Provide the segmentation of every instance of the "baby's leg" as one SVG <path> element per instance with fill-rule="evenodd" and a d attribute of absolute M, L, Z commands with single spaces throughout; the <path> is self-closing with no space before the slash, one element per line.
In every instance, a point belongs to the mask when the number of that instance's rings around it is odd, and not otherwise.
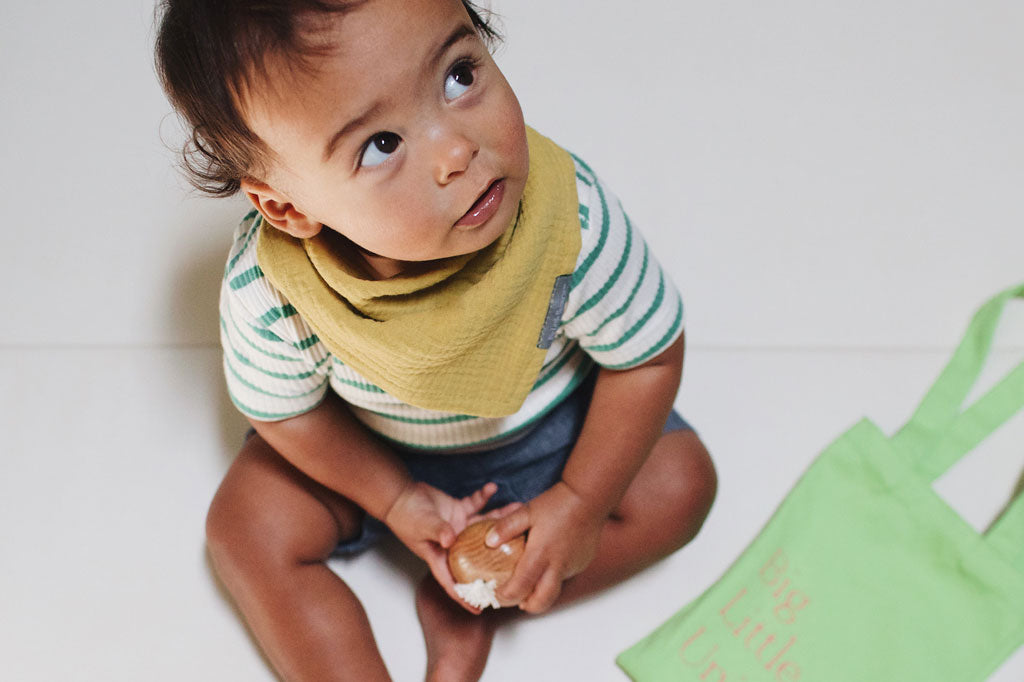
<path fill-rule="evenodd" d="M 427 658 L 426 682 L 476 682 L 483 674 L 495 632 L 507 609 L 497 612 L 485 611 L 479 615 L 471 614 L 454 601 L 440 586 L 429 572 L 416 589 L 416 611 L 422 627 L 426 646 Z"/>
<path fill-rule="evenodd" d="M 325 562 L 340 539 L 354 537 L 359 531 L 363 513 L 356 505 L 305 476 L 276 453 L 259 435 L 251 436 L 232 465 L 212 502 L 207 521 L 208 547 L 216 572 L 237 604 L 263 652 L 283 679 L 316 681 L 341 680 L 376 681 L 390 679 L 376 645 L 365 611 L 351 589 L 328 568 Z"/>
<path fill-rule="evenodd" d="M 620 504 L 603 528 L 595 558 L 582 573 L 565 582 L 557 604 L 563 604 L 598 591 L 622 581 L 677 550 L 695 537 L 709 512 L 717 490 L 717 479 L 711 459 L 696 433 L 690 430 L 677 430 L 662 435 L 630 486 Z"/>

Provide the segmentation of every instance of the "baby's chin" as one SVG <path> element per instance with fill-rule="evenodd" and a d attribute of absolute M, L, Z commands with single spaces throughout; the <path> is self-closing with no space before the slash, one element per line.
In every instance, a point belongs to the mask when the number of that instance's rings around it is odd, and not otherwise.
<path fill-rule="evenodd" d="M 519 205 L 522 194 L 522 188 L 512 193 L 507 193 L 503 202 L 514 200 L 509 211 L 503 211 L 504 215 L 496 215 L 484 224 L 468 229 L 453 225 L 444 236 L 444 240 L 428 251 L 420 253 L 390 252 L 379 253 L 368 247 L 352 242 L 368 265 L 380 278 L 392 277 L 399 274 L 410 275 L 426 272 L 450 265 L 453 260 L 463 258 L 484 250 L 500 239 L 508 230 L 513 228 L 519 214 Z"/>
<path fill-rule="evenodd" d="M 420 275 L 450 266 L 454 261 L 479 251 L 481 249 L 462 250 L 440 257 L 416 259 L 396 259 L 383 256 L 364 250 L 362 255 L 376 279 L 386 279 L 400 275 L 406 277 Z"/>

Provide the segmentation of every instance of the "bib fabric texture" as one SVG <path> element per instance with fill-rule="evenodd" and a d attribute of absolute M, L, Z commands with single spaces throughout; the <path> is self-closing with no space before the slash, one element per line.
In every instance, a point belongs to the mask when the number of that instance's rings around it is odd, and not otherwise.
<path fill-rule="evenodd" d="M 567 277 L 572 275 L 581 246 L 574 164 L 568 152 L 535 131 L 527 127 L 530 168 L 517 218 L 498 240 L 479 252 L 443 260 L 430 270 L 381 280 L 366 279 L 350 250 L 339 248 L 339 236 L 328 229 L 311 239 L 300 240 L 274 229 L 262 230 L 258 245 L 258 263 L 270 282 L 285 295 L 331 353 L 399 400 L 427 409 L 485 417 L 507 416 L 518 410 L 535 383 L 550 343 L 546 321 L 558 318 L 568 294 Z"/>
<path fill-rule="evenodd" d="M 932 482 L 1024 406 L 1024 362 L 967 409 L 961 408 L 984 365 L 1001 312 L 1009 299 L 1024 296 L 1024 285 L 998 295 L 978 311 L 959 349 L 907 425 L 890 439 L 867 419 L 854 426 L 820 455 L 783 502 L 764 529 L 717 583 L 617 659 L 620 666 L 637 682 L 827 681 L 832 682 L 981 682 L 1024 642 L 1024 495 L 1018 495 L 986 533 L 979 533 L 934 492 Z"/>

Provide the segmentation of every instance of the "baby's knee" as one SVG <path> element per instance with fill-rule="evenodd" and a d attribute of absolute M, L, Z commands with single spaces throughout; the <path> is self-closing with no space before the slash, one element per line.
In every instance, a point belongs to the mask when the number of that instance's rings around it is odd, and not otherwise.
<path fill-rule="evenodd" d="M 314 556 L 310 550 L 308 540 L 301 531 L 289 524 L 286 516 L 269 501 L 260 501 L 255 492 L 246 494 L 239 491 L 225 490 L 223 485 L 211 504 L 206 517 L 206 544 L 212 565 L 219 577 L 231 588 L 240 583 L 248 584 L 272 578 L 290 570 L 299 564 L 324 558 L 319 551 Z"/>
<path fill-rule="evenodd" d="M 659 490 L 654 499 L 663 510 L 663 516 L 674 529 L 681 543 L 689 542 L 699 531 L 709 513 L 717 493 L 717 474 L 709 452 L 695 432 L 687 430 L 675 432 L 663 438 L 663 442 L 658 444 L 667 450 L 661 453 L 657 478 Z"/>
<path fill-rule="evenodd" d="M 707 449 L 695 432 L 688 430 L 681 454 L 681 460 L 683 468 L 683 481 L 689 481 L 694 504 L 706 514 L 710 509 L 716 496 L 718 483 L 717 474 L 713 461 Z"/>
<path fill-rule="evenodd" d="M 225 573 L 237 573 L 247 567 L 246 556 L 263 555 L 265 548 L 261 546 L 264 542 L 257 528 L 264 523 L 258 517 L 265 512 L 254 505 L 248 504 L 244 497 L 229 489 L 226 480 L 216 494 L 207 512 L 205 527 L 207 550 L 214 566 L 218 573 L 225 577 Z"/>
<path fill-rule="evenodd" d="M 213 498 L 206 517 L 206 533 L 207 547 L 215 568 L 222 575 L 243 576 L 249 573 L 264 574 L 296 565 L 326 559 L 338 542 L 338 525 L 334 517 L 312 492 L 301 484 L 299 475 L 288 468 L 276 453 L 253 437 L 236 459 Z"/>

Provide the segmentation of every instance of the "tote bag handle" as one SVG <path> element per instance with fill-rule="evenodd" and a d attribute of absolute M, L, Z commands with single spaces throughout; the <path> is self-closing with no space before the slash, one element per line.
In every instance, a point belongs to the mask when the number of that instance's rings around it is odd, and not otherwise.
<path fill-rule="evenodd" d="M 905 453 L 913 459 L 916 470 L 931 483 L 1024 407 L 1024 362 L 1020 363 L 998 383 L 972 405 L 961 411 L 963 404 L 985 365 L 999 321 L 1007 302 L 1014 298 L 1024 298 L 1024 284 L 1005 290 L 983 305 L 975 315 L 960 345 L 938 379 L 908 422 L 892 439 L 897 452 Z M 1020 570 L 1024 571 L 1024 494 L 1012 502 L 986 535 L 989 542 Z"/>
<path fill-rule="evenodd" d="M 892 439 L 897 448 L 914 458 L 916 469 L 930 481 L 935 480 L 1024 406 L 1024 361 L 1020 364 L 982 397 L 963 412 L 961 407 L 985 365 L 998 323 L 1007 302 L 1016 297 L 1024 297 L 1024 283 L 1002 292 L 983 305 L 974 316 L 958 349 L 909 421 Z"/>

